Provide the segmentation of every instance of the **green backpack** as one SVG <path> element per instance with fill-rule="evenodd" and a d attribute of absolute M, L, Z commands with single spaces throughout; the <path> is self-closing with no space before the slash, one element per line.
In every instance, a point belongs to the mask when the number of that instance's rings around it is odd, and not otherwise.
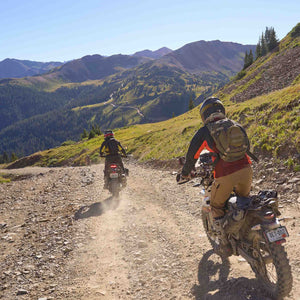
<path fill-rule="evenodd" d="M 251 152 L 249 151 L 250 145 L 249 140 L 246 132 L 241 125 L 229 119 L 225 118 L 217 121 L 206 124 L 207 127 L 216 145 L 220 158 L 227 162 L 231 162 L 239 160 L 245 157 L 245 154 Z"/>

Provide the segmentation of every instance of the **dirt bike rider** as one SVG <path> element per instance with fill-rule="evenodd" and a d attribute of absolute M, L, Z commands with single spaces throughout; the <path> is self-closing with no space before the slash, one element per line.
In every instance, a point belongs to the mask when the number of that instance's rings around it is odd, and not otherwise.
<path fill-rule="evenodd" d="M 214 219 L 214 226 L 218 234 L 220 241 L 220 251 L 230 252 L 231 248 L 224 230 L 223 225 L 225 220 L 224 215 L 224 209 L 225 203 L 234 189 L 237 196 L 247 197 L 250 192 L 252 181 L 252 177 L 253 173 L 251 165 L 251 160 L 247 154 L 254 158 L 252 154 L 248 151 L 236 160 L 227 161 L 217 148 L 215 136 L 212 133 L 212 128 L 221 122 L 232 121 L 226 118 L 225 113 L 225 109 L 221 101 L 217 98 L 207 98 L 202 104 L 200 108 L 200 113 L 204 126 L 199 129 L 192 139 L 186 156 L 186 160 L 182 170 L 181 174 L 177 180 L 182 181 L 190 180 L 190 173 L 194 167 L 196 162 L 204 148 L 217 155 L 214 172 L 214 180 L 211 189 L 210 205 Z M 247 137 L 246 132 L 242 129 Z"/>
<path fill-rule="evenodd" d="M 101 157 L 105 156 L 105 158 L 104 181 L 105 181 L 104 188 L 107 189 L 108 187 L 108 177 L 107 179 L 108 172 L 107 172 L 109 167 L 111 163 L 114 163 L 118 165 L 122 168 L 123 172 L 124 173 L 125 173 L 125 169 L 123 164 L 122 159 L 119 153 L 122 152 L 125 157 L 127 157 L 126 151 L 125 150 L 122 146 L 120 142 L 115 139 L 113 131 L 109 130 L 105 131 L 104 136 L 105 140 L 103 142 L 100 147 L 100 155 Z"/>

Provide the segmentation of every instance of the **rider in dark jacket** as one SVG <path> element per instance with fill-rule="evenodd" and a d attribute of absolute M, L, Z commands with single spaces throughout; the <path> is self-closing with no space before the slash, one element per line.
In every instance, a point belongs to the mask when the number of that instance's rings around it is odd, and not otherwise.
<path fill-rule="evenodd" d="M 104 172 L 105 188 L 107 188 L 107 171 L 111 163 L 114 163 L 118 165 L 122 168 L 122 169 L 125 174 L 125 170 L 120 153 L 121 151 L 126 158 L 127 156 L 125 149 L 122 147 L 121 143 L 114 138 L 114 133 L 110 130 L 107 131 L 105 131 L 104 136 L 105 139 L 102 144 L 100 148 L 100 156 L 105 156 L 105 167 Z"/>

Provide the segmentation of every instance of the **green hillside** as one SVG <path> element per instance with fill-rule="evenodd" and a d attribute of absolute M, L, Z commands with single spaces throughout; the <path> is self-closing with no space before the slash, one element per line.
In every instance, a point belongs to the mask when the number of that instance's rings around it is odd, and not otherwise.
<path fill-rule="evenodd" d="M 256 97 L 241 103 L 237 103 L 226 107 L 227 112 L 229 117 L 238 121 L 245 126 L 249 135 L 255 153 L 267 156 L 273 156 L 295 168 L 299 168 L 299 162 L 297 162 L 297 155 L 300 149 L 300 117 L 299 113 L 300 105 L 300 82 L 287 88 L 273 92 L 267 95 Z M 128 152 L 132 154 L 136 158 L 143 161 L 154 159 L 161 160 L 166 160 L 178 157 L 186 153 L 190 140 L 198 128 L 202 125 L 200 119 L 198 107 L 193 110 L 175 118 L 172 118 L 166 121 L 153 124 L 134 125 L 127 128 L 115 129 L 115 136 L 128 148 Z M 102 136 L 92 139 L 70 145 L 63 146 L 34 154 L 15 163 L 14 166 L 36 165 L 45 166 L 80 165 L 84 165 L 87 154 L 94 163 L 100 160 L 98 150 L 103 140 Z"/>
<path fill-rule="evenodd" d="M 297 55 L 299 59 L 300 44 L 299 23 L 280 43 L 278 49 L 257 60 L 246 70 L 242 78 L 238 77 L 234 79 L 216 94 L 225 104 L 228 116 L 244 125 L 249 135 L 254 153 L 267 157 L 276 157 L 278 162 L 285 163 L 296 170 L 300 168 L 299 160 L 300 140 L 300 93 L 299 60 L 291 59 Z M 191 139 L 201 124 L 199 113 L 199 107 L 198 107 L 181 115 L 162 122 L 134 125 L 123 127 L 115 129 L 116 138 L 122 142 L 133 156 L 142 161 L 153 160 L 169 160 L 185 154 Z M 154 71 L 155 76 L 151 73 L 151 69 L 141 69 L 129 80 L 128 74 L 123 77 L 124 73 L 119 74 L 123 80 L 117 92 L 113 94 L 105 105 L 109 105 L 117 96 L 119 105 L 128 103 L 129 99 L 133 99 L 133 103 L 138 100 L 144 112 L 147 112 L 147 106 L 153 96 L 153 101 L 162 94 L 168 91 L 173 97 L 186 93 L 187 97 L 191 92 L 204 95 L 207 88 L 201 81 L 201 77 L 198 77 L 198 82 L 188 74 L 166 66 Z M 102 136 L 92 139 L 83 141 L 36 153 L 14 163 L 11 167 L 19 167 L 27 165 L 55 166 L 68 165 L 84 165 L 88 155 L 94 163 L 100 160 L 98 150 L 103 140 Z M 74 113 L 81 114 L 87 111 L 95 111 L 104 104 L 98 103 L 96 105 L 86 106 L 77 106 L 73 108 Z M 162 109 L 163 101 L 157 103 L 157 109 Z M 177 93 L 172 95 L 173 89 L 177 89 Z M 141 97 L 147 97 L 147 101 L 143 101 Z M 114 81 L 118 77 L 113 77 L 109 80 Z M 171 71 L 176 73 L 169 77 Z M 266 85 L 270 91 L 263 89 Z M 161 72 L 162 77 L 156 77 Z M 170 103 L 165 107 L 171 107 Z"/>
<path fill-rule="evenodd" d="M 32 153 L 42 149 L 52 148 L 59 145 L 66 140 L 78 140 L 83 129 L 89 129 L 93 124 L 97 124 L 103 129 L 110 127 L 115 128 L 141 123 L 150 123 L 164 120 L 187 111 L 190 99 L 195 100 L 201 93 L 202 97 L 210 94 L 229 79 L 225 75 L 219 74 L 212 74 L 192 75 L 174 67 L 164 66 L 153 66 L 145 64 L 136 68 L 122 72 L 102 80 L 64 84 L 52 91 L 46 91 L 38 90 L 33 87 L 20 85 L 11 83 L 0 85 L 0 102 L 4 105 L 0 106 L 0 151 L 15 152 L 18 156 Z M 194 103 L 199 104 L 200 98 Z"/>
<path fill-rule="evenodd" d="M 66 140 L 78 140 L 84 129 L 89 129 L 94 125 L 98 125 L 103 131 L 107 128 L 118 128 L 135 124 L 151 123 L 166 120 L 173 116 L 177 116 L 188 111 L 191 99 L 197 105 L 206 97 L 211 94 L 229 81 L 231 76 L 237 72 L 242 66 L 242 57 L 244 52 L 254 46 L 225 42 L 215 41 L 209 42 L 202 41 L 189 44 L 162 57 L 157 59 L 124 55 L 115 55 L 108 57 L 97 55 L 90 55 L 71 61 L 40 76 L 35 76 L 16 79 L 4 79 L 0 81 L 0 155 L 6 152 L 10 155 L 14 152 L 20 157 L 44 149 L 56 147 Z M 166 59 L 167 55 L 171 55 L 170 60 Z"/>

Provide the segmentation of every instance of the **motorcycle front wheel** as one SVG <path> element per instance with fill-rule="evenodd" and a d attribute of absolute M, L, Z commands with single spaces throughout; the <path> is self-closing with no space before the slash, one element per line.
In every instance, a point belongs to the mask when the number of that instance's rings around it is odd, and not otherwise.
<path fill-rule="evenodd" d="M 258 266 L 252 266 L 252 268 L 255 273 L 257 278 L 263 286 L 266 291 L 272 298 L 277 299 L 282 299 L 287 296 L 290 292 L 292 288 L 292 273 L 287 254 L 283 246 L 278 244 L 273 243 L 266 245 L 263 241 L 259 245 L 259 254 L 261 258 Z"/>

